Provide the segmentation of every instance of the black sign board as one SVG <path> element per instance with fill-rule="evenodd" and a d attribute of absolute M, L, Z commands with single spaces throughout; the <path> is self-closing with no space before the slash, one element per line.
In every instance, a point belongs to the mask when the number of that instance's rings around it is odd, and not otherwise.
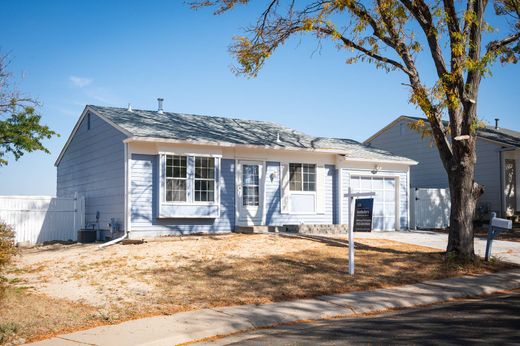
<path fill-rule="evenodd" d="M 356 232 L 371 232 L 372 228 L 372 224 L 373 204 L 374 198 L 365 198 L 363 199 L 356 199 L 355 202 L 354 224 L 353 231 Z"/>

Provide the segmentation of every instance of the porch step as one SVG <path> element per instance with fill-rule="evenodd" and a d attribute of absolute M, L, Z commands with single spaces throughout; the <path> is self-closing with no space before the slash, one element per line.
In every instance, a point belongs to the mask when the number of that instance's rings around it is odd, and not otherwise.
<path fill-rule="evenodd" d="M 237 233 L 250 234 L 254 233 L 265 232 L 285 232 L 305 234 L 341 234 L 347 232 L 347 225 L 314 224 L 291 224 L 293 225 L 273 226 L 236 226 L 234 232 Z"/>
<path fill-rule="evenodd" d="M 286 230 L 284 226 L 236 226 L 234 232 L 237 233 L 250 234 L 254 233 L 265 232 L 285 232 Z"/>
<path fill-rule="evenodd" d="M 347 232 L 347 225 L 342 225 L 320 224 L 297 224 L 293 225 L 285 225 L 287 232 L 295 233 L 308 234 L 341 234 Z"/>

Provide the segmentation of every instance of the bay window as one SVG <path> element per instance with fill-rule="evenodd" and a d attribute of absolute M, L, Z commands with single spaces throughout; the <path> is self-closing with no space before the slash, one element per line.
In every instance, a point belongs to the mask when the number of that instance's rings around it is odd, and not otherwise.
<path fill-rule="evenodd" d="M 195 162 L 194 197 L 194 201 L 199 202 L 213 202 L 215 194 L 215 169 L 214 158 L 208 157 L 195 157 Z"/>
<path fill-rule="evenodd" d="M 164 193 L 163 197 L 165 202 L 215 202 L 216 197 L 215 164 L 215 158 L 211 157 L 174 155 L 165 155 L 164 178 L 165 176 L 164 187 Z"/>
<path fill-rule="evenodd" d="M 187 156 L 171 155 L 166 155 L 166 192 L 165 197 L 167 202 L 185 202 L 187 197 Z"/>

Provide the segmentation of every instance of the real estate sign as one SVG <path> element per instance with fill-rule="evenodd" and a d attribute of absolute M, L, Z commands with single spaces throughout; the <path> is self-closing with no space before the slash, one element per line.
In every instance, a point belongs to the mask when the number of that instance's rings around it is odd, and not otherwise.
<path fill-rule="evenodd" d="M 372 224 L 373 204 L 374 198 L 364 198 L 362 199 L 355 199 L 355 207 L 353 227 L 353 231 L 358 232 L 370 232 L 372 229 Z"/>

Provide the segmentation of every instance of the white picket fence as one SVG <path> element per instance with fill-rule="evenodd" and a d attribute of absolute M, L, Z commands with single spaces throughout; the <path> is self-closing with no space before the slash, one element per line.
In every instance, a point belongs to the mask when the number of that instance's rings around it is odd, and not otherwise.
<path fill-rule="evenodd" d="M 43 196 L 0 196 L 0 219 L 14 228 L 16 236 L 15 239 L 17 243 L 22 242 L 28 242 L 32 244 L 43 243 L 44 241 L 63 240 L 76 240 L 78 230 L 84 227 L 85 219 L 85 202 L 83 197 L 62 198 Z"/>
<path fill-rule="evenodd" d="M 449 189 L 423 188 L 417 188 L 415 189 L 411 189 L 411 202 L 412 202 L 410 210 L 411 218 L 411 227 L 417 229 L 436 229 L 447 228 L 449 225 L 449 219 L 451 206 Z"/>

